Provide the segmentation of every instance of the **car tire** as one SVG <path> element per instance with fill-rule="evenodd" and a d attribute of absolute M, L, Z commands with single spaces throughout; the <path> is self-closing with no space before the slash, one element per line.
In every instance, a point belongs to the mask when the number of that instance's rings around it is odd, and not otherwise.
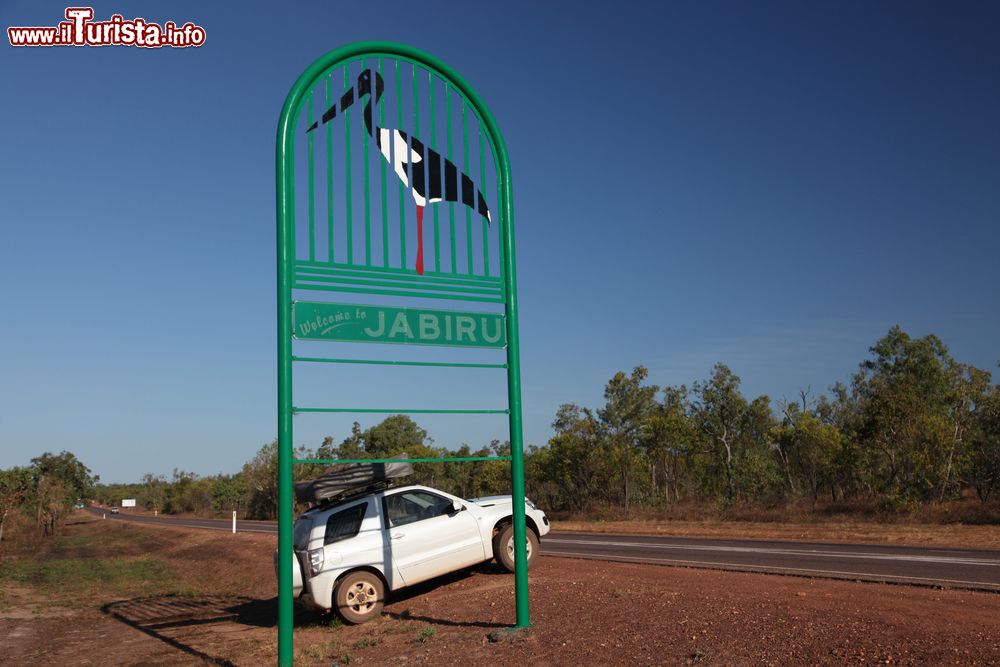
<path fill-rule="evenodd" d="M 499 531 L 493 539 L 493 551 L 496 562 L 505 570 L 509 572 L 515 572 L 515 566 L 513 528 L 512 522 L 503 525 Z M 529 570 L 537 558 L 539 550 L 539 538 L 530 527 L 526 527 L 528 564 Z"/>
<path fill-rule="evenodd" d="M 366 571 L 354 571 L 343 576 L 338 582 L 334 591 L 334 604 L 336 613 L 346 622 L 350 624 L 361 624 L 378 617 L 383 607 L 385 594 L 382 580 L 376 575 Z"/>

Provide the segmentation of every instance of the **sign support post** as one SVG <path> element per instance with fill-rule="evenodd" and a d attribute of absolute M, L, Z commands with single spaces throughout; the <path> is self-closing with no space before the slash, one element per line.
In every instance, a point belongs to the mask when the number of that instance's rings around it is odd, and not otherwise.
<path fill-rule="evenodd" d="M 277 127 L 276 158 L 278 497 L 278 665 L 293 664 L 293 465 L 338 461 L 296 460 L 293 454 L 293 415 L 302 413 L 377 412 L 472 414 L 507 413 L 511 456 L 444 458 L 435 461 L 510 460 L 515 562 L 516 628 L 530 627 L 528 592 L 520 367 L 511 175 L 508 154 L 499 128 L 480 96 L 449 65 L 417 49 L 393 42 L 375 41 L 352 44 L 327 53 L 305 70 L 288 93 Z M 507 406 L 502 409 L 398 409 L 294 406 L 293 399 L 293 364 L 313 362 L 504 369 L 507 376 Z M 294 341 L 426 345 L 505 350 L 504 363 L 325 358 L 294 355 Z M 379 295 L 380 305 L 297 298 L 305 292 Z M 425 307 L 431 298 L 478 304 L 474 311 Z M 406 307 L 385 303 L 387 297 L 409 300 Z M 412 124 L 403 123 L 404 105 L 412 112 Z M 415 206 L 415 226 L 405 212 Z M 485 303 L 500 311 L 481 310 Z"/>

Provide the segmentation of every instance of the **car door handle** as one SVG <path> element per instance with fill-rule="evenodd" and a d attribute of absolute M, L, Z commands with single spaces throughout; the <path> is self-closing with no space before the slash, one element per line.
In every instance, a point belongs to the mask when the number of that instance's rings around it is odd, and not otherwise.
<path fill-rule="evenodd" d="M 390 538 L 393 540 L 400 539 L 404 537 L 406 535 L 403 533 L 393 533 L 395 534 L 391 534 Z"/>

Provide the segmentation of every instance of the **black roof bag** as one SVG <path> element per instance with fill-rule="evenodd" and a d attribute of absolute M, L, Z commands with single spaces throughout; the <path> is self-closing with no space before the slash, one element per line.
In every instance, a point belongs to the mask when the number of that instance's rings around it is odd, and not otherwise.
<path fill-rule="evenodd" d="M 331 465 L 316 479 L 295 483 L 294 488 L 296 500 L 300 502 L 317 503 L 334 499 L 368 488 L 386 484 L 397 478 L 412 474 L 413 470 L 409 462 L 392 462 L 383 463 L 351 463 Z M 394 457 L 404 459 L 408 456 L 404 453 Z"/>

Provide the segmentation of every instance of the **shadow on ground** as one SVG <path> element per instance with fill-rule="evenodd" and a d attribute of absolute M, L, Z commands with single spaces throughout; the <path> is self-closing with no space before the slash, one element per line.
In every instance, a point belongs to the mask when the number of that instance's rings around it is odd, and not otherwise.
<path fill-rule="evenodd" d="M 239 621 L 240 614 L 236 609 L 255 601 L 248 599 L 238 599 L 208 596 L 204 597 L 162 596 L 136 599 L 110 603 L 101 608 L 102 612 L 182 652 L 224 667 L 237 667 L 233 663 L 222 657 L 214 656 L 197 649 L 172 634 L 188 627 Z"/>
<path fill-rule="evenodd" d="M 222 657 L 212 655 L 191 645 L 184 630 L 198 626 L 226 625 L 230 628 L 277 628 L 278 598 L 259 599 L 246 597 L 170 595 L 166 596 L 137 598 L 107 604 L 100 608 L 102 612 L 177 650 L 224 667 L 236 667 L 232 662 Z M 387 605 L 393 606 L 421 596 L 476 574 L 506 574 L 493 565 L 482 565 L 447 575 L 389 594 Z M 387 610 L 384 615 L 397 620 L 414 620 L 440 626 L 497 629 L 509 628 L 509 624 L 458 620 L 411 614 L 409 610 Z M 329 626 L 330 617 L 296 604 L 294 612 L 294 628 L 301 629 Z"/>

